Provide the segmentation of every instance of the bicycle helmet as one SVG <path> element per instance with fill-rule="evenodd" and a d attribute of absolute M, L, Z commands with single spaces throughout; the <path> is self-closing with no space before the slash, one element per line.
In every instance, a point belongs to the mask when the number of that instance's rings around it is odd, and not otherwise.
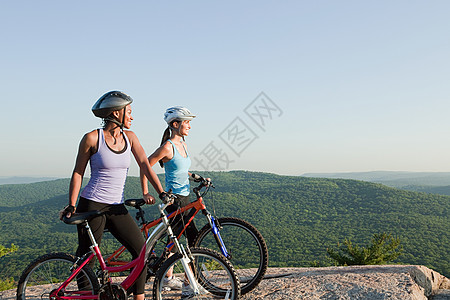
<path fill-rule="evenodd" d="M 102 118 L 106 118 L 114 111 L 120 110 L 133 102 L 132 98 L 124 93 L 117 91 L 111 91 L 106 93 L 98 99 L 96 103 L 93 105 L 92 110 L 95 116 Z"/>
<path fill-rule="evenodd" d="M 164 119 L 169 126 L 173 121 L 178 121 L 191 120 L 196 117 L 195 115 L 190 112 L 187 108 L 180 106 L 176 106 L 168 108 L 164 114 Z"/>

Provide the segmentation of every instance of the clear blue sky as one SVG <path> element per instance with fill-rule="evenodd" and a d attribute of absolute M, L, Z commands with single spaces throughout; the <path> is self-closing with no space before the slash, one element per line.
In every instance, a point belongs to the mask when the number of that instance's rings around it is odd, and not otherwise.
<path fill-rule="evenodd" d="M 3 129 L 0 134 L 0 176 L 45 176 L 70 177 L 79 142 L 84 133 L 100 126 L 100 120 L 94 117 L 90 110 L 94 102 L 107 90 L 121 90 L 133 97 L 134 122 L 132 127 L 149 155 L 158 145 L 165 126 L 161 116 L 167 106 L 184 105 L 199 116 L 192 123 L 191 133 L 187 140 L 194 169 L 201 169 L 200 161 L 210 169 L 240 169 L 297 175 L 309 172 L 332 172 L 390 170 L 413 171 L 450 171 L 450 34 L 450 1 L 157 1 L 1 1 L 0 6 L 0 25 L 1 39 L 0 74 Z M 137 168 L 134 163 L 129 174 L 137 176 Z"/>

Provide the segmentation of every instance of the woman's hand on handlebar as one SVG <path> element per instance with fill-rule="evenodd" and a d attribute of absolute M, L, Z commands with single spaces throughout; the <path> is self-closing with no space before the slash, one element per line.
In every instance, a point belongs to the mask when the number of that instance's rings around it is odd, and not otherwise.
<path fill-rule="evenodd" d="M 203 186 L 207 187 L 211 186 L 213 187 L 212 183 L 211 178 L 202 178 L 201 182 Z"/>
<path fill-rule="evenodd" d="M 154 204 L 155 202 L 155 197 L 153 196 L 149 193 L 146 194 L 145 195 L 144 193 L 143 198 L 146 204 Z"/>
<path fill-rule="evenodd" d="M 169 192 L 162 192 L 159 196 L 159 197 L 162 201 L 164 204 L 173 203 L 175 196 L 172 192 L 172 190 L 167 191 Z"/>
<path fill-rule="evenodd" d="M 63 209 L 59 211 L 59 219 L 62 220 L 65 215 L 67 218 L 70 218 L 72 214 L 76 211 L 76 207 L 71 205 L 68 205 L 63 208 Z"/>

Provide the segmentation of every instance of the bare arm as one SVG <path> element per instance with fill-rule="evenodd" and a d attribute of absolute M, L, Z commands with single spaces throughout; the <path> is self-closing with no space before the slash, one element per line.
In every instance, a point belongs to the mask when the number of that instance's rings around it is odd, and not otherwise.
<path fill-rule="evenodd" d="M 69 192 L 69 204 L 75 206 L 76 204 L 81 187 L 83 178 L 87 164 L 90 158 L 92 149 L 97 146 L 98 134 L 96 130 L 89 133 L 85 134 L 80 143 L 74 169 L 72 175 L 70 183 Z"/>
<path fill-rule="evenodd" d="M 148 158 L 149 165 L 153 167 L 157 162 L 161 160 L 165 161 L 171 159 L 173 155 L 173 153 L 172 148 L 167 145 L 167 143 L 156 149 Z M 142 190 L 144 194 L 148 193 L 148 187 L 147 178 L 145 174 L 144 174 L 141 169 L 140 176 L 140 181 Z"/>
<path fill-rule="evenodd" d="M 96 147 L 97 143 L 98 136 L 97 131 L 92 131 L 89 133 L 85 134 L 80 142 L 77 156 L 69 187 L 69 206 L 75 207 L 77 202 L 78 196 L 80 191 L 85 170 L 88 162 L 92 153 L 92 149 Z M 62 214 L 65 209 L 60 212 L 60 219 L 62 218 Z M 67 217 L 70 217 L 71 213 L 67 212 Z"/>

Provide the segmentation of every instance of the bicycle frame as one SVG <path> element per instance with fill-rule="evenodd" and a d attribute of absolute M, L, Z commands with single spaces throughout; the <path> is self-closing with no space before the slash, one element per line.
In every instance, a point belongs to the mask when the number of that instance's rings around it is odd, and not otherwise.
<path fill-rule="evenodd" d="M 166 216 L 169 220 L 189 210 L 194 209 L 188 216 L 188 220 L 186 221 L 183 228 L 177 237 L 179 240 L 181 236 L 197 214 L 201 211 L 206 218 L 212 229 L 212 231 L 222 253 L 225 257 L 229 259 L 231 258 L 221 237 L 219 231 L 219 226 L 213 216 L 207 210 L 202 197 L 197 190 L 196 192 L 197 200 L 192 202 L 186 206 L 175 211 Z M 112 254 L 106 259 L 107 264 L 112 266 L 125 265 L 128 263 L 125 261 L 121 261 L 118 259 L 120 256 L 126 249 L 123 245 Z M 150 229 L 163 221 L 161 217 L 140 225 L 143 225 L 141 229 L 147 238 Z M 166 251 L 171 251 L 174 245 L 170 244 L 166 246 Z"/>
<path fill-rule="evenodd" d="M 99 261 L 101 269 L 106 276 L 107 282 L 111 283 L 110 273 L 119 273 L 133 268 L 130 274 L 119 284 L 126 290 L 131 287 L 140 275 L 148 259 L 150 252 L 154 245 L 160 237 L 167 233 L 174 242 L 171 248 L 175 246 L 180 253 L 187 258 L 188 257 L 183 247 L 178 242 L 173 233 L 167 218 L 164 213 L 159 221 L 157 226 L 147 238 L 146 242 L 141 250 L 140 255 L 135 259 L 125 264 L 117 266 L 108 266 L 102 256 L 98 245 L 93 235 L 88 222 L 84 223 L 92 243 L 91 252 L 86 259 L 81 258 L 82 262 L 62 284 L 56 289 L 51 292 L 50 297 L 52 299 L 98 299 L 98 295 L 94 295 L 89 291 L 84 292 L 84 291 L 73 292 L 65 290 L 65 289 L 71 281 L 76 280 L 76 276 L 79 274 L 83 267 L 96 257 Z M 186 274 L 192 285 L 194 290 L 198 292 L 198 287 L 194 276 L 187 264 L 189 259 L 182 264 L 184 265 Z M 162 204 L 159 206 L 161 213 L 167 206 L 167 204 Z M 66 294 L 66 296 L 57 296 L 62 292 Z"/>

